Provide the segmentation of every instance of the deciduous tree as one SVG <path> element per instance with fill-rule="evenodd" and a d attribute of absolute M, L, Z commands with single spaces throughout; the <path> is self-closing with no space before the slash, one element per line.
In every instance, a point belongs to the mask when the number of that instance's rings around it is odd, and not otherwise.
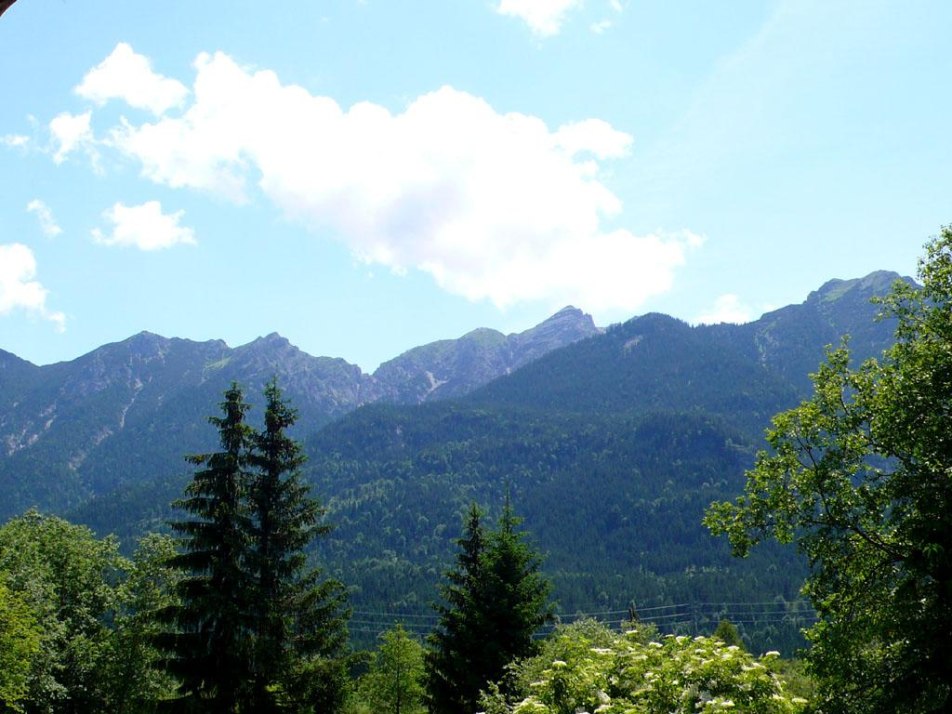
<path fill-rule="evenodd" d="M 422 644 L 410 637 L 402 625 L 398 624 L 381 635 L 382 641 L 371 662 L 369 672 L 361 678 L 359 686 L 360 698 L 374 714 L 423 714 L 425 710 L 423 704 L 424 650 Z"/>
<path fill-rule="evenodd" d="M 25 627 L 23 644 L 32 655 L 25 662 L 29 666 L 28 691 L 23 703 L 27 712 L 100 712 L 108 709 L 110 680 L 107 674 L 112 664 L 114 631 L 111 626 L 120 605 L 119 583 L 129 563 L 119 555 L 117 542 L 114 538 L 97 539 L 88 528 L 72 524 L 62 519 L 30 511 L 0 527 L 0 579 L 8 590 L 8 610 L 15 619 L 6 625 Z M 33 649 L 29 623 L 31 615 L 38 626 L 38 648 Z M 6 673 L 13 677 L 24 661 Z"/>
<path fill-rule="evenodd" d="M 883 303 L 883 314 L 897 319 L 896 344 L 877 359 L 852 368 L 847 347 L 832 350 L 814 377 L 815 395 L 800 406 L 776 416 L 767 438 L 770 450 L 759 455 L 754 468 L 748 472 L 745 493 L 735 503 L 714 503 L 705 520 L 715 533 L 726 533 L 739 556 L 767 537 L 798 544 L 813 566 L 805 588 L 821 619 L 808 634 L 813 646 L 807 656 L 820 685 L 825 712 L 947 712 L 952 705 L 952 350 L 952 228 L 947 227 L 929 244 L 919 267 L 920 288 L 900 281 Z"/>

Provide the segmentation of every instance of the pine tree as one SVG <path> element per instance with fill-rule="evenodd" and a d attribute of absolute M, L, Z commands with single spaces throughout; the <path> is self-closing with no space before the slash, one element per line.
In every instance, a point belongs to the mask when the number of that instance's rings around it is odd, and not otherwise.
<path fill-rule="evenodd" d="M 552 584 L 540 573 L 541 558 L 526 541 L 524 532 L 517 530 L 522 520 L 514 514 L 508 494 L 498 526 L 489 536 L 485 557 L 486 561 L 485 587 L 487 594 L 487 629 L 492 635 L 485 640 L 487 650 L 486 659 L 488 671 L 498 673 L 489 680 L 496 681 L 500 679 L 507 665 L 511 662 L 534 654 L 533 635 L 552 618 L 549 596 Z"/>
<path fill-rule="evenodd" d="M 491 678 L 483 675 L 476 660 L 481 649 L 481 641 L 492 635 L 484 626 L 485 595 L 483 591 L 486 541 L 481 521 L 482 512 L 474 503 L 469 510 L 462 537 L 456 541 L 459 548 L 455 569 L 446 573 L 447 583 L 440 587 L 440 593 L 447 604 L 436 606 L 440 616 L 440 626 L 429 638 L 430 648 L 426 654 L 427 701 L 432 714 L 457 714 L 473 711 L 480 691 Z"/>
<path fill-rule="evenodd" d="M 343 694 L 339 685 L 344 677 L 342 657 L 347 639 L 343 586 L 335 580 L 320 581 L 320 571 L 308 569 L 304 550 L 315 537 L 326 534 L 331 528 L 321 522 L 324 510 L 308 494 L 309 488 L 301 481 L 300 468 L 304 461 L 300 446 L 285 433 L 296 421 L 296 413 L 284 400 L 275 380 L 265 388 L 266 409 L 264 430 L 254 435 L 249 487 L 250 515 L 251 626 L 255 639 L 250 712 L 299 711 L 317 699 L 323 704 L 318 711 L 330 711 L 338 706 Z"/>
<path fill-rule="evenodd" d="M 222 404 L 223 416 L 209 419 L 218 429 L 222 451 L 188 458 L 199 467 L 178 506 L 192 517 L 172 524 L 180 551 L 169 563 L 184 574 L 176 590 L 180 602 L 164 610 L 160 617 L 169 628 L 156 641 L 168 653 L 167 668 L 179 681 L 179 698 L 170 703 L 172 709 L 219 714 L 285 712 L 335 712 L 342 705 L 346 676 L 344 655 L 347 639 L 344 587 L 336 580 L 322 580 L 318 570 L 308 568 L 305 549 L 314 538 L 330 530 L 321 520 L 325 511 L 310 496 L 299 472 L 304 459 L 299 445 L 285 433 L 295 422 L 296 412 L 286 404 L 275 381 L 265 388 L 266 407 L 263 431 L 256 431 L 244 423 L 248 406 L 239 387 L 233 383 Z"/>
<path fill-rule="evenodd" d="M 180 698 L 173 703 L 172 709 L 227 714 L 238 711 L 243 695 L 242 689 L 249 680 L 248 594 L 250 583 L 246 570 L 248 551 L 248 521 L 243 489 L 248 453 L 252 432 L 244 420 L 249 407 L 238 385 L 233 383 L 224 395 L 221 417 L 210 417 L 209 421 L 218 428 L 221 451 L 191 456 L 187 459 L 200 468 L 187 488 L 185 498 L 174 504 L 192 517 L 171 523 L 173 531 L 178 534 L 179 553 L 169 563 L 185 574 L 176 589 L 180 602 L 164 611 L 162 617 L 173 629 L 158 637 L 158 642 L 168 653 L 167 668 L 180 682 Z"/>
<path fill-rule="evenodd" d="M 456 569 L 446 573 L 448 583 L 440 589 L 446 604 L 439 606 L 440 626 L 430 637 L 431 648 L 426 657 L 428 701 L 434 714 L 452 714 L 476 711 L 480 694 L 490 683 L 501 680 L 508 663 L 533 653 L 532 635 L 552 617 L 548 600 L 551 584 L 539 573 L 540 557 L 525 541 L 523 533 L 517 530 L 520 520 L 515 516 L 508 496 L 497 529 L 487 534 L 481 524 L 482 511 L 475 505 L 471 507 L 462 538 L 457 541 L 460 548 Z"/>

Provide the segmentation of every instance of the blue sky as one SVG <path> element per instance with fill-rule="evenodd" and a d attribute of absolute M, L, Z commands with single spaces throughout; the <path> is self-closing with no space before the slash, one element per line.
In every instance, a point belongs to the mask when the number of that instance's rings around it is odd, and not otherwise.
<path fill-rule="evenodd" d="M 276 330 L 310 354 L 341 357 L 368 370 L 414 346 L 486 326 L 510 333 L 528 328 L 570 303 L 605 325 L 652 310 L 693 322 L 753 320 L 766 310 L 801 301 L 829 278 L 855 278 L 881 268 L 913 275 L 924 242 L 952 219 L 952 54 L 947 47 L 952 5 L 941 0 L 764 0 L 644 2 L 637 0 L 325 0 L 319 2 L 19 0 L 0 20 L 0 347 L 39 364 L 69 359 L 142 330 L 199 340 L 222 339 L 235 346 Z"/>

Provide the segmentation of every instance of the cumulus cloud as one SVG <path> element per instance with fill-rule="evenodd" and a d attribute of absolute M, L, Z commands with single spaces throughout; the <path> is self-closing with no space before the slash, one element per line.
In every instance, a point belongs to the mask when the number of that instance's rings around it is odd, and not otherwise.
<path fill-rule="evenodd" d="M 621 214 L 622 202 L 602 181 L 604 163 L 627 156 L 633 138 L 600 119 L 586 119 L 551 128 L 537 116 L 499 112 L 483 99 L 447 86 L 414 99 L 399 113 L 366 101 L 344 109 L 331 97 L 315 96 L 299 86 L 283 85 L 273 71 L 248 71 L 224 53 L 199 55 L 190 100 L 181 113 L 138 123 L 125 119 L 110 131 L 104 143 L 140 165 L 143 176 L 161 185 L 209 192 L 240 203 L 262 194 L 291 220 L 343 242 L 359 260 L 401 272 L 417 269 L 430 274 L 445 290 L 472 300 L 489 300 L 502 308 L 526 300 L 579 303 L 590 310 L 636 310 L 648 296 L 667 289 L 677 268 L 697 241 L 688 234 L 638 236 L 609 224 Z"/>
<path fill-rule="evenodd" d="M 712 307 L 696 318 L 695 323 L 700 324 L 709 324 L 730 323 L 741 324 L 749 322 L 753 319 L 752 311 L 750 307 L 742 303 L 739 297 L 735 294 L 725 294 L 718 297 Z"/>
<path fill-rule="evenodd" d="M 169 109 L 182 105 L 188 94 L 188 90 L 182 83 L 155 73 L 148 58 L 135 52 L 128 43 L 119 43 L 105 60 L 87 73 L 74 91 L 79 95 L 100 105 L 111 99 L 120 99 L 135 108 L 148 110 L 156 115 L 161 115 Z"/>
<path fill-rule="evenodd" d="M 49 292 L 36 280 L 37 266 L 34 254 L 27 246 L 17 243 L 0 245 L 0 315 L 6 315 L 18 309 L 50 321 L 62 332 L 65 328 L 65 315 L 61 312 L 48 310 L 46 303 Z"/>
<path fill-rule="evenodd" d="M 92 111 L 87 111 L 82 114 L 76 115 L 66 112 L 60 113 L 48 124 L 53 145 L 53 159 L 56 164 L 61 164 L 69 154 L 76 150 L 83 150 L 92 157 L 96 155 L 94 135 L 91 126 Z"/>
<path fill-rule="evenodd" d="M 93 238 L 98 243 L 111 246 L 135 247 L 144 251 L 154 251 L 168 248 L 181 244 L 195 244 L 194 230 L 179 224 L 185 212 L 181 210 L 171 214 L 164 214 L 159 201 L 149 201 L 137 206 L 127 206 L 121 203 L 117 203 L 103 213 L 103 218 L 112 225 L 110 231 L 107 235 L 97 228 L 92 231 Z"/>
<path fill-rule="evenodd" d="M 525 21 L 534 34 L 545 37 L 558 34 L 565 17 L 571 10 L 582 5 L 582 0 L 501 0 L 495 9 L 499 14 L 516 17 Z"/>
<path fill-rule="evenodd" d="M 57 223 L 50 208 L 41 199 L 33 199 L 26 205 L 26 210 L 36 216 L 39 222 L 42 232 L 49 237 L 54 237 L 62 233 L 62 229 Z"/>

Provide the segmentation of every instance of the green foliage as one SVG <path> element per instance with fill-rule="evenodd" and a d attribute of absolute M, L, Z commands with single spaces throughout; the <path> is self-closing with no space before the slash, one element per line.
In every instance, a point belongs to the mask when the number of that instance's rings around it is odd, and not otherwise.
<path fill-rule="evenodd" d="M 330 528 L 322 522 L 323 511 L 300 478 L 300 467 L 304 461 L 300 446 L 285 433 L 295 423 L 296 413 L 284 400 L 275 380 L 265 387 L 266 406 L 264 431 L 255 433 L 249 454 L 250 478 L 247 491 L 250 509 L 249 530 L 249 562 L 253 583 L 250 593 L 251 630 L 254 636 L 250 709 L 255 712 L 282 711 L 305 711 L 316 698 L 326 701 L 320 712 L 338 708 L 342 698 L 343 661 L 347 640 L 344 588 L 337 580 L 321 580 L 319 570 L 308 567 L 304 550 L 316 537 L 328 534 Z"/>
<path fill-rule="evenodd" d="M 29 693 L 29 678 L 33 659 L 40 653 L 42 632 L 36 618 L 36 614 L 21 593 L 13 592 L 0 581 L 0 711 L 24 712 L 23 706 Z"/>
<path fill-rule="evenodd" d="M 87 528 L 31 511 L 0 527 L 0 577 L 7 593 L 7 605 L 15 619 L 8 623 L 24 632 L 25 638 L 21 643 L 29 654 L 28 693 L 22 700 L 26 712 L 100 712 L 108 709 L 110 679 L 107 675 L 116 656 L 111 625 L 121 605 L 120 576 L 130 566 L 118 553 L 115 539 L 97 540 Z M 17 691 L 22 661 L 6 672 Z M 30 624 L 31 618 L 40 629 L 34 630 Z"/>
<path fill-rule="evenodd" d="M 227 712 L 333 712 L 340 708 L 344 693 L 346 632 L 343 587 L 337 580 L 321 580 L 319 571 L 308 568 L 304 548 L 329 529 L 320 522 L 323 512 L 300 480 L 299 469 L 303 461 L 299 445 L 285 434 L 297 418 L 273 380 L 266 388 L 265 428 L 258 433 L 244 422 L 248 406 L 239 387 L 233 383 L 221 404 L 223 416 L 209 419 L 218 428 L 221 451 L 189 457 L 199 467 L 180 505 L 192 518 L 173 523 L 182 550 L 168 562 L 183 573 L 176 586 L 177 600 L 161 612 L 168 627 L 155 639 L 169 652 L 168 669 L 179 681 L 179 696 L 173 706 L 189 711 Z"/>
<path fill-rule="evenodd" d="M 552 620 L 552 607 L 549 602 L 551 583 L 540 574 L 541 559 L 533 547 L 526 542 L 525 533 L 517 530 L 521 520 L 514 515 L 508 495 L 497 528 L 489 534 L 485 557 L 486 565 L 482 587 L 486 604 L 484 647 L 490 650 L 490 662 L 502 667 L 514 660 L 525 658 L 534 652 L 533 636 L 544 625 Z"/>
<path fill-rule="evenodd" d="M 113 652 L 105 676 L 109 682 L 109 695 L 108 710 L 132 714 L 148 714 L 155 711 L 159 701 L 173 698 L 177 682 L 160 667 L 161 653 L 155 645 L 156 638 L 163 631 L 158 614 L 175 604 L 174 593 L 181 578 L 181 572 L 168 565 L 176 553 L 173 540 L 167 535 L 149 534 L 140 541 L 126 577 L 119 585 L 119 597 L 122 604 L 114 620 Z"/>
<path fill-rule="evenodd" d="M 740 648 L 744 648 L 744 644 L 740 633 L 735 625 L 730 620 L 724 619 L 719 622 L 712 636 L 718 639 L 728 646 L 736 646 Z"/>
<path fill-rule="evenodd" d="M 539 572 L 540 558 L 525 541 L 525 534 L 516 530 L 519 523 L 507 499 L 497 530 L 486 534 L 481 523 L 482 513 L 474 503 L 470 508 L 463 537 L 458 540 L 457 567 L 446 574 L 448 582 L 440 588 L 445 604 L 438 606 L 440 624 L 430 637 L 430 649 L 426 654 L 428 703 L 432 712 L 449 714 L 473 710 L 481 690 L 500 678 L 507 665 L 515 659 L 527 656 L 533 652 L 532 635 L 551 618 L 551 608 L 548 602 L 550 584 Z"/>
<path fill-rule="evenodd" d="M 509 677 L 514 684 L 512 694 L 507 697 L 497 688 L 484 696 L 482 704 L 486 714 L 572 714 L 583 711 L 604 714 L 686 714 L 727 709 L 762 714 L 784 714 L 803 711 L 807 701 L 787 694 L 782 680 L 774 671 L 778 658 L 775 651 L 757 659 L 735 646 L 728 646 L 716 638 L 705 637 L 667 636 L 655 641 L 652 632 L 636 628 L 619 635 L 589 620 L 558 629 L 543 645 L 538 656 L 513 664 Z"/>
<path fill-rule="evenodd" d="M 357 688 L 359 701 L 366 711 L 375 714 L 423 714 L 426 710 L 423 705 L 424 687 L 424 648 L 418 641 L 409 636 L 400 623 L 381 635 L 382 642 L 373 655 L 368 672 L 360 678 Z"/>
<path fill-rule="evenodd" d="M 470 409 L 445 403 L 409 410 L 373 406 L 326 428 L 310 440 L 310 475 L 319 492 L 336 494 L 326 502 L 336 530 L 322 545 L 322 558 L 336 568 L 335 576 L 356 587 L 351 601 L 358 610 L 427 613 L 433 587 L 455 556 L 450 533 L 458 532 L 459 514 L 472 500 L 500 510 L 509 487 L 535 543 L 548 554 L 543 567 L 563 614 L 623 609 L 634 599 L 641 607 L 696 602 L 755 602 L 796 600 L 806 569 L 796 554 L 777 547 L 764 549 L 747 561 L 733 560 L 727 543 L 714 540 L 700 522 L 713 498 L 732 498 L 741 490 L 743 470 L 753 464 L 753 443 L 721 420 L 698 414 L 656 414 L 644 417 Z M 743 632 L 752 646 L 790 653 L 804 644 L 799 623 L 791 622 L 743 622 Z M 697 632 L 711 632 L 725 612 L 694 619 Z"/>
<path fill-rule="evenodd" d="M 482 645 L 491 634 L 484 626 L 483 612 L 486 606 L 481 588 L 485 582 L 485 557 L 486 541 L 481 510 L 473 503 L 468 514 L 463 535 L 458 541 L 457 567 L 446 574 L 447 583 L 441 586 L 440 591 L 446 604 L 438 606 L 441 626 L 431 635 L 426 656 L 427 700 L 430 711 L 436 714 L 449 714 L 471 710 L 481 689 L 499 673 L 487 672 L 482 657 Z"/>
<path fill-rule="evenodd" d="M 176 504 L 192 518 L 172 522 L 181 552 L 170 560 L 171 565 L 184 574 L 176 587 L 178 602 L 167 608 L 163 616 L 173 626 L 157 640 L 170 654 L 166 662 L 170 673 L 180 681 L 181 706 L 202 706 L 204 711 L 226 713 L 238 711 L 239 702 L 246 695 L 243 689 L 251 680 L 251 641 L 249 635 L 248 597 L 252 584 L 246 568 L 248 553 L 248 519 L 244 490 L 251 429 L 244 422 L 248 406 L 239 387 L 235 384 L 225 393 L 221 408 L 223 416 L 208 419 L 218 429 L 221 451 L 192 456 L 188 460 L 199 467 L 186 490 L 186 497 Z"/>
<path fill-rule="evenodd" d="M 921 290 L 900 282 L 882 302 L 884 314 L 897 319 L 896 344 L 877 359 L 851 368 L 847 347 L 833 350 L 814 376 L 815 395 L 798 407 L 778 415 L 767 437 L 771 450 L 759 455 L 755 467 L 748 472 L 745 493 L 736 503 L 715 503 L 705 521 L 715 533 L 725 533 L 740 556 L 765 538 L 797 543 L 813 565 L 805 590 L 822 618 L 808 635 L 814 644 L 808 655 L 827 712 L 915 712 L 946 711 L 952 703 L 952 485 L 952 432 L 949 428 L 952 399 L 952 233 L 948 226 L 929 244 L 920 265 Z"/>

